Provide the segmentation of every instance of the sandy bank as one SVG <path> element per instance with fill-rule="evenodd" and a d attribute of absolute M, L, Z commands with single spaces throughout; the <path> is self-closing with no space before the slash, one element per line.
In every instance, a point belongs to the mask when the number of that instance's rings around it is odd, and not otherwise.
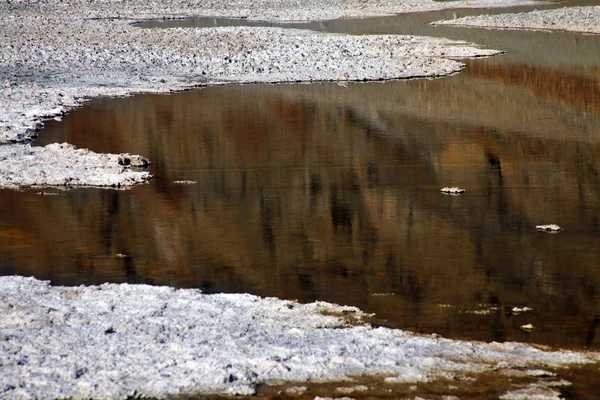
<path fill-rule="evenodd" d="M 526 345 L 511 343 L 475 343 L 417 336 L 397 330 L 346 325 L 342 314 L 360 320 L 361 312 L 357 309 L 318 302 L 304 305 L 272 298 L 265 299 L 245 294 L 202 295 L 198 290 L 177 290 L 166 287 L 106 284 L 96 287 L 52 287 L 46 282 L 20 277 L 0 277 L 0 364 L 3 372 L 0 376 L 0 397 L 7 399 L 34 398 L 45 399 L 63 397 L 120 399 L 131 395 L 160 397 L 180 393 L 209 393 L 252 394 L 257 384 L 287 380 L 348 380 L 352 374 L 380 374 L 391 384 L 431 381 L 441 377 L 462 381 L 468 374 L 489 371 L 510 376 L 539 376 L 540 384 L 530 383 L 526 390 L 549 396 L 558 394 L 551 385 L 559 387 L 565 383 L 538 368 L 554 368 L 571 364 L 592 362 L 595 355 L 570 352 L 545 352 Z"/>
<path fill-rule="evenodd" d="M 596 34 L 600 34 L 600 6 L 591 6 L 589 7 L 576 7 L 511 14 L 470 16 L 453 20 L 441 21 L 436 22 L 433 24 L 472 27 L 478 27 L 506 29 L 558 30 Z"/>

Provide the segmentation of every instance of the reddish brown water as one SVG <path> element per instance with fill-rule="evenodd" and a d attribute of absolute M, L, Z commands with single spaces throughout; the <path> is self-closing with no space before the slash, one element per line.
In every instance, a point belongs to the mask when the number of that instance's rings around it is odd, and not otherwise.
<path fill-rule="evenodd" d="M 469 62 L 463 73 L 443 79 L 360 84 L 258 85 L 211 87 L 170 95 L 146 95 L 117 99 L 98 99 L 66 116 L 63 122 L 48 122 L 37 144 L 64 141 L 96 151 L 138 153 L 152 159 L 153 182 L 127 191 L 84 189 L 61 192 L 62 196 L 38 196 L 39 190 L 2 191 L 0 199 L 0 274 L 32 275 L 66 285 L 131 282 L 201 288 L 207 292 L 243 292 L 307 301 L 322 300 L 357 306 L 376 315 L 376 321 L 383 325 L 463 339 L 529 342 L 580 349 L 600 349 L 600 69 L 600 37 L 571 34 L 426 27 L 423 23 L 446 14 L 329 22 L 325 28 L 333 31 L 422 33 L 467 40 L 508 51 L 507 55 Z M 536 231 L 535 224 L 558 223 L 565 230 L 554 235 Z M 441 186 L 465 187 L 466 195 L 453 197 L 439 193 Z M 529 322 L 536 327 L 530 334 L 518 328 Z M 518 314 L 511 309 L 525 306 L 534 310 Z M 176 184 L 177 180 L 194 180 L 197 185 Z"/>

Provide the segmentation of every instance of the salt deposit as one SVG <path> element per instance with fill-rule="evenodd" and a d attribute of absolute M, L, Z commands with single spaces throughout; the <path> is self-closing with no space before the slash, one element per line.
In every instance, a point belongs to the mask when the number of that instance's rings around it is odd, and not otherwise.
<path fill-rule="evenodd" d="M 520 329 L 524 331 L 529 332 L 533 331 L 536 328 L 531 324 L 525 324 L 520 326 Z"/>
<path fill-rule="evenodd" d="M 378 374 L 395 383 L 428 382 L 440 377 L 461 381 L 465 374 L 489 371 L 537 378 L 529 372 L 598 361 L 598 354 L 588 353 L 543 351 L 524 344 L 510 343 L 475 343 L 420 336 L 397 330 L 359 325 L 348 325 L 343 314 L 359 320 L 362 314 L 358 309 L 319 302 L 306 304 L 242 294 L 204 295 L 196 290 L 141 285 L 113 284 L 85 287 L 54 287 L 43 281 L 15 276 L 0 278 L 0 397 L 7 399 L 99 398 L 110 399 L 150 396 L 162 397 L 182 393 L 253 394 L 257 384 L 287 381 L 351 381 L 351 375 Z M 541 390 L 549 385 L 548 374 L 530 389 Z"/>
<path fill-rule="evenodd" d="M 519 307 L 513 307 L 511 310 L 513 314 L 517 315 L 525 312 L 532 311 L 533 311 L 533 309 L 529 307 L 526 306 L 521 308 Z"/>
<path fill-rule="evenodd" d="M 16 144 L 0 146 L 0 187 L 17 188 L 32 186 L 56 186 L 66 188 L 70 188 L 84 185 L 89 186 L 121 188 L 149 181 L 153 177 L 147 172 L 135 167 L 143 167 L 148 165 L 148 161 L 144 157 L 127 154 L 98 154 L 85 149 L 76 149 L 73 145 L 64 144 L 51 144 L 44 147 L 33 147 L 28 144 Z"/>
<path fill-rule="evenodd" d="M 0 2 L 0 143 L 32 140 L 47 118 L 60 118 L 65 112 L 96 96 L 121 96 L 139 92 L 167 92 L 201 85 L 237 82 L 286 82 L 336 80 L 345 81 L 444 76 L 457 72 L 464 66 L 456 58 L 488 56 L 498 53 L 461 42 L 432 38 L 387 35 L 365 36 L 337 35 L 279 28 L 244 27 L 146 30 L 131 26 L 138 19 L 201 14 L 283 20 L 375 15 L 447 8 L 451 4 L 424 0 L 412 0 L 399 5 L 392 1 L 368 5 L 357 1 L 330 4 L 321 0 L 298 3 L 288 0 L 276 2 L 255 1 L 251 4 L 219 1 L 203 7 L 182 1 L 166 2 L 129 1 L 125 2 L 89 2 L 52 0 L 44 2 Z M 34 181 L 32 176 L 17 178 L 18 168 L 13 168 L 8 186 L 54 184 L 62 179 L 66 172 L 52 168 L 59 175 Z M 472 2 L 453 2 L 452 6 L 510 5 L 512 1 L 480 0 Z M 98 177 L 85 181 L 91 174 L 79 172 L 77 185 L 112 185 Z M 12 162 L 19 165 L 23 160 L 13 158 Z M 128 177 L 122 180 L 133 183 Z"/>
<path fill-rule="evenodd" d="M 600 34 L 600 6 L 589 6 L 587 7 L 575 7 L 510 14 L 491 15 L 469 16 L 452 20 L 440 21 L 433 23 L 439 25 L 447 25 L 471 27 L 479 27 L 507 29 L 560 30 L 596 34 Z"/>
<path fill-rule="evenodd" d="M 464 66 L 454 58 L 495 55 L 497 51 L 480 49 L 465 43 L 441 39 L 393 35 L 357 36 L 337 35 L 290 29 L 251 27 L 146 30 L 134 27 L 124 20 L 85 20 L 81 18 L 66 18 L 61 15 L 40 15 L 34 11 L 4 12 L 0 8 L 0 68 L 0 140 L 5 142 L 26 140 L 34 137 L 44 120 L 62 114 L 72 107 L 83 104 L 87 98 L 99 96 L 117 96 L 140 92 L 165 92 L 201 85 L 234 82 L 282 82 L 340 80 L 345 81 L 444 76 L 458 71 Z"/>
<path fill-rule="evenodd" d="M 439 190 L 445 194 L 456 195 L 463 194 L 467 191 L 466 190 L 458 187 L 445 187 Z"/>
<path fill-rule="evenodd" d="M 542 225 L 537 225 L 536 228 L 537 230 L 542 231 L 553 233 L 559 232 L 563 229 L 558 225 L 554 224 L 546 224 Z"/>
<path fill-rule="evenodd" d="M 198 291 L 136 285 L 107 285 L 75 288 L 55 287 L 32 278 L 0 277 L 0 397 L 8 399 L 98 398 L 115 399 L 140 396 L 162 397 L 183 393 L 252 394 L 257 384 L 286 381 L 349 381 L 352 374 L 379 374 L 394 382 L 425 382 L 441 377 L 461 379 L 465 374 L 496 370 L 520 372 L 597 361 L 598 355 L 569 352 L 545 352 L 523 344 L 474 343 L 419 336 L 396 330 L 348 325 L 342 315 L 362 316 L 358 309 L 322 303 L 305 304 L 245 295 L 203 295 Z M 49 0 L 42 2 L 17 1 L 0 3 L 0 143 L 32 140 L 45 120 L 58 117 L 96 96 L 122 96 L 140 92 L 167 92 L 201 85 L 240 82 L 343 81 L 443 76 L 457 72 L 464 66 L 454 59 L 498 54 L 462 42 L 407 36 L 347 36 L 274 28 L 233 28 L 142 30 L 129 24 L 137 19 L 202 15 L 277 20 L 300 20 L 367 16 L 448 8 L 517 5 L 525 2 L 488 0 L 442 2 L 422 0 L 368 2 L 352 0 L 334 3 L 323 1 L 215 0 L 201 7 L 186 1 L 143 0 L 90 2 Z M 135 169 L 147 165 L 143 158 L 126 154 L 108 155 L 58 144 L 37 148 L 21 144 L 0 145 L 0 187 L 93 185 L 119 187 L 148 181 L 149 173 Z M 537 392 L 556 393 L 545 381 L 506 395 L 512 398 Z"/>
<path fill-rule="evenodd" d="M 347 36 L 282 29 L 241 27 L 231 28 L 144 30 L 130 25 L 137 20 L 151 18 L 170 18 L 197 15 L 258 19 L 274 21 L 290 21 L 372 16 L 406 12 L 430 11 L 449 8 L 505 6 L 531 4 L 528 0 L 486 0 L 443 2 L 424 0 L 364 2 L 360 0 L 349 0 L 333 3 L 320 0 L 298 2 L 290 0 L 216 1 L 200 5 L 181 0 L 171 1 L 83 2 L 75 0 L 52 0 L 43 2 L 16 1 L 0 3 L 0 142 L 26 141 L 34 138 L 46 119 L 59 118 L 71 108 L 81 105 L 89 98 L 100 96 L 121 96 L 139 92 L 167 92 L 201 85 L 234 82 L 280 82 L 336 80 L 341 81 L 443 76 L 459 71 L 463 66 L 456 58 L 494 55 L 496 51 L 480 49 L 463 43 L 441 39 L 393 36 Z"/>

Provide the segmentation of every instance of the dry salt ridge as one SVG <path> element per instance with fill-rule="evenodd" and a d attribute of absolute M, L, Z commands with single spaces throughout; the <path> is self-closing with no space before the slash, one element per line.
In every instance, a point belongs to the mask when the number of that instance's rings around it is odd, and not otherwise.
<path fill-rule="evenodd" d="M 521 13 L 492 15 L 469 16 L 452 20 L 440 21 L 433 23 L 439 25 L 447 25 L 469 27 L 478 27 L 504 29 L 558 30 L 577 32 L 592 34 L 600 34 L 600 6 L 590 6 L 586 7 L 573 7 L 550 10 L 534 11 Z"/>
<path fill-rule="evenodd" d="M 14 399 L 91 398 L 116 399 L 138 396 L 161 397 L 181 393 L 253 394 L 257 384 L 287 381 L 335 381 L 349 379 L 353 375 L 372 374 L 384 376 L 389 384 L 427 382 L 442 378 L 466 379 L 467 374 L 493 371 L 508 376 L 530 376 L 531 382 L 505 394 L 504 398 L 557 398 L 561 386 L 569 384 L 546 370 L 598 361 L 598 354 L 542 351 L 524 344 L 473 343 L 413 335 L 399 330 L 346 325 L 346 319 L 334 314 L 350 314 L 360 320 L 360 310 L 323 303 L 302 304 L 247 295 L 203 295 L 198 291 L 136 285 L 107 285 L 75 288 L 55 287 L 32 278 L 0 277 L 0 398 Z M 349 0 L 332 5 L 321 0 L 293 1 L 213 1 L 197 6 L 184 1 L 85 2 L 80 1 L 0 1 L 0 143 L 0 187 L 15 188 L 33 186 L 97 186 L 124 187 L 149 180 L 149 173 L 139 170 L 148 164 L 141 156 L 98 154 L 63 143 L 37 148 L 21 143 L 33 138 L 45 119 L 56 118 L 96 96 L 122 96 L 142 92 L 168 92 L 202 85 L 238 82 L 282 82 L 335 80 L 368 80 L 441 76 L 458 72 L 464 66 L 455 59 L 498 54 L 469 44 L 442 39 L 386 35 L 354 37 L 278 28 L 231 28 L 142 30 L 130 24 L 141 19 L 198 15 L 288 21 L 368 16 L 446 8 L 517 5 L 523 2 L 489 0 L 440 2 L 422 0 L 365 2 Z"/>
<path fill-rule="evenodd" d="M 517 343 L 485 343 L 458 341 L 429 336 L 419 336 L 398 330 L 372 327 L 357 322 L 364 316 L 358 309 L 320 302 L 305 304 L 271 298 L 261 298 L 247 294 L 224 294 L 204 295 L 199 290 L 124 284 L 107 284 L 85 287 L 53 287 L 47 282 L 28 277 L 0 277 L 0 398 L 7 399 L 101 398 L 113 399 L 198 393 L 217 393 L 235 395 L 252 395 L 259 384 L 288 381 L 345 381 L 352 386 L 352 376 L 368 374 L 379 375 L 390 385 L 430 382 L 441 378 L 468 385 L 472 374 L 488 372 L 511 379 L 527 377 L 528 381 L 501 395 L 506 399 L 557 399 L 561 388 L 569 383 L 554 374 L 552 369 L 575 364 L 598 362 L 600 355 L 564 351 L 552 352 Z"/>

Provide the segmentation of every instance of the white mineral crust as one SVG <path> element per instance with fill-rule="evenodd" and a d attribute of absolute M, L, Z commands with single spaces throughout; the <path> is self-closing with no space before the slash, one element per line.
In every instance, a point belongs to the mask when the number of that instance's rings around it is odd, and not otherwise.
<path fill-rule="evenodd" d="M 458 187 L 445 187 L 439 190 L 445 194 L 449 194 L 454 195 L 463 194 L 467 191 L 466 190 Z"/>
<path fill-rule="evenodd" d="M 540 10 L 522 13 L 491 15 L 469 16 L 452 20 L 440 21 L 433 23 L 437 25 L 447 25 L 471 27 L 479 27 L 505 29 L 559 30 L 596 34 L 600 34 L 600 6 L 588 6 L 586 7 L 571 7 L 549 10 Z"/>
<path fill-rule="evenodd" d="M 95 153 L 86 149 L 78 149 L 74 146 L 66 143 L 60 144 L 55 143 L 42 147 L 33 147 L 27 144 L 0 145 L 0 187 L 17 188 L 33 186 L 72 187 L 83 186 L 112 187 L 121 188 L 149 181 L 153 177 L 146 171 L 136 170 L 131 167 L 144 167 L 149 161 L 142 157 L 128 154 L 105 154 Z"/>
<path fill-rule="evenodd" d="M 50 0 L 43 2 L 0 2 L 0 142 L 29 140 L 45 119 L 61 115 L 87 98 L 99 96 L 120 96 L 140 92 L 166 92 L 200 85 L 233 82 L 279 82 L 333 80 L 363 80 L 441 76 L 459 71 L 463 65 L 452 58 L 493 55 L 496 51 L 480 49 L 463 43 L 441 39 L 386 35 L 368 36 L 337 35 L 275 28 L 241 27 L 194 29 L 144 29 L 130 25 L 139 19 L 199 15 L 238 17 L 285 21 L 332 18 L 423 11 L 453 7 L 501 6 L 528 2 L 490 0 L 444 3 L 427 0 L 413 0 L 400 3 L 385 1 L 374 4 L 353 0 L 332 4 L 323 0 L 315 0 L 299 3 L 290 0 L 241 2 L 215 1 L 208 6 L 181 1 L 164 2 L 135 0 L 124 2 L 91 2 Z"/>
<path fill-rule="evenodd" d="M 536 228 L 537 230 L 549 232 L 558 232 L 562 230 L 562 229 L 559 225 L 553 224 L 546 224 L 542 225 L 537 225 Z"/>
<path fill-rule="evenodd" d="M 483 0 L 444 2 L 421 0 L 365 2 L 361 0 L 346 0 L 333 3 L 323 0 L 296 1 L 292 0 L 212 1 L 208 4 L 176 0 L 167 2 L 155 0 L 85 2 L 77 0 L 0 2 L 0 143 L 31 140 L 47 119 L 60 117 L 74 107 L 82 105 L 89 98 L 100 96 L 122 96 L 142 92 L 167 92 L 202 85 L 238 82 L 286 82 L 336 80 L 345 81 L 444 76 L 459 71 L 464 65 L 455 59 L 498 54 L 493 50 L 484 50 L 465 43 L 443 39 L 393 35 L 357 36 L 320 33 L 279 28 L 235 27 L 196 29 L 144 29 L 132 26 L 132 22 L 150 18 L 170 18 L 201 15 L 256 19 L 285 22 L 289 21 L 372 16 L 406 12 L 430 11 L 456 7 L 486 7 L 531 4 L 529 0 Z M 81 180 L 78 184 L 95 184 Z"/>
<path fill-rule="evenodd" d="M 351 375 L 379 374 L 394 382 L 426 382 L 441 377 L 448 378 L 488 371 L 519 373 L 534 370 L 591 362 L 598 357 L 592 353 L 542 351 L 524 344 L 467 342 L 419 336 L 398 330 L 347 325 L 342 318 L 333 315 L 349 314 L 360 317 L 359 309 L 320 302 L 305 304 L 244 294 L 226 294 L 204 295 L 198 290 L 123 284 L 108 284 L 86 287 L 54 287 L 35 278 L 0 276 L 0 399 L 100 398 L 105 399 L 124 399 L 130 396 L 149 396 L 162 397 L 183 393 L 253 394 L 256 384 L 286 381 L 329 381 L 349 380 Z"/>

